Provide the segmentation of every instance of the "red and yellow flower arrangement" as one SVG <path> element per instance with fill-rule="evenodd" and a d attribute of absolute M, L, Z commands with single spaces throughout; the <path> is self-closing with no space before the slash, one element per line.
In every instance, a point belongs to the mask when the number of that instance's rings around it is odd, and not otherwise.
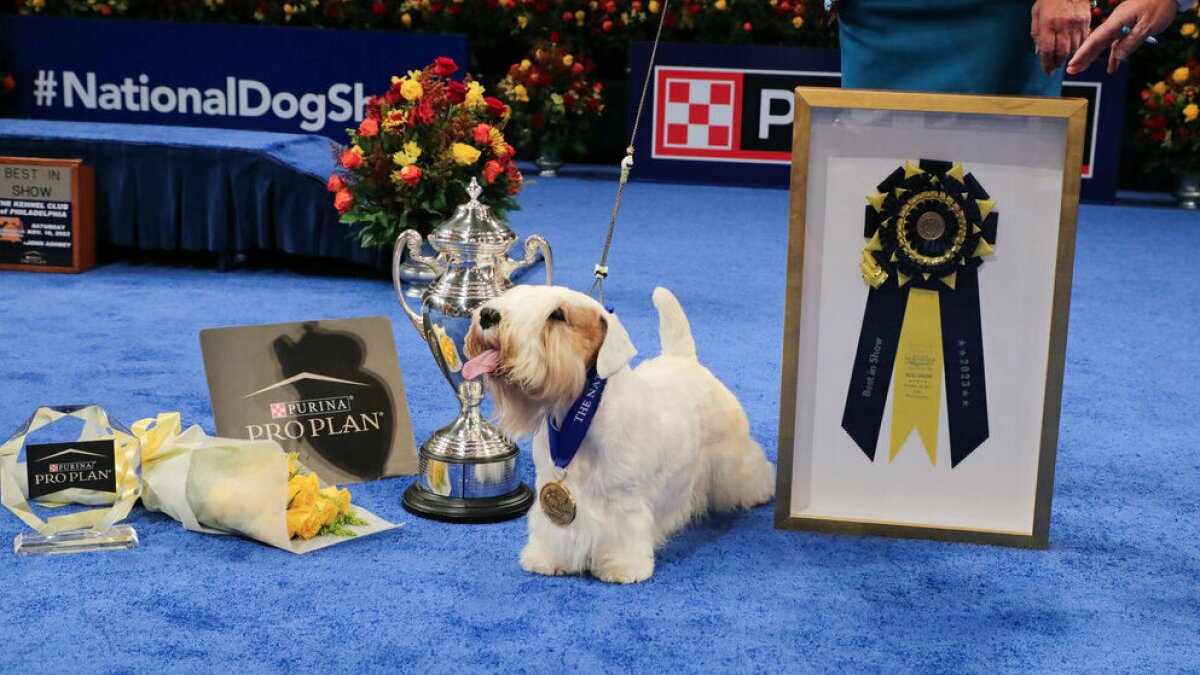
<path fill-rule="evenodd" d="M 1200 171 L 1200 62 L 1189 58 L 1184 64 L 1172 70 L 1165 79 L 1141 91 L 1142 103 L 1138 111 L 1141 123 L 1135 134 L 1135 138 L 1152 149 L 1147 155 L 1148 161 L 1162 169 L 1194 173 Z"/>
<path fill-rule="evenodd" d="M 536 47 L 526 59 L 512 65 L 497 87 L 502 99 L 512 110 L 514 134 L 522 146 L 536 147 L 541 155 L 561 157 L 564 149 L 584 153 L 583 142 L 591 121 L 599 116 L 603 109 L 603 85 L 588 81 L 588 74 L 594 66 L 592 60 L 573 54 L 560 44 L 544 43 Z"/>
<path fill-rule="evenodd" d="M 518 207 L 514 197 L 524 185 L 522 176 L 513 163 L 514 150 L 503 134 L 511 109 L 496 98 L 487 96 L 483 86 L 468 76 L 462 81 L 449 79 L 459 69 L 452 59 L 440 58 L 422 70 L 411 71 L 405 77 L 394 77 L 388 92 L 370 99 L 364 119 L 356 130 L 349 130 L 351 145 L 339 156 L 340 168 L 329 180 L 328 189 L 334 193 L 334 203 L 344 223 L 355 225 L 361 244 L 368 247 L 390 245 L 402 230 L 413 228 L 426 235 L 468 198 L 465 187 L 476 177 L 484 190 L 481 198 L 499 218 Z"/>

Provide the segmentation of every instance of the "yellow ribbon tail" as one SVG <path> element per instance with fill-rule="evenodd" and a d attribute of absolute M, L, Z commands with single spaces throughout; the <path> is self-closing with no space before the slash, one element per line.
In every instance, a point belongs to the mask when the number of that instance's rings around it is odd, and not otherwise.
<path fill-rule="evenodd" d="M 943 360 L 941 323 L 938 292 L 914 287 L 910 292 L 898 343 L 894 378 L 892 423 L 889 462 L 894 459 L 914 429 L 923 443 L 932 466 L 936 466 L 938 425 L 940 415 Z"/>

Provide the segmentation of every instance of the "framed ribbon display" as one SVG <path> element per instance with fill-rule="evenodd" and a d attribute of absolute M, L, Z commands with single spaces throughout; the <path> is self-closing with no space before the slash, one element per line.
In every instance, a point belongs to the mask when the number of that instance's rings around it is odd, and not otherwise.
<path fill-rule="evenodd" d="M 945 383 L 952 466 L 957 466 L 989 437 L 983 346 L 979 301 L 979 269 L 984 257 L 994 252 L 998 215 L 996 204 L 975 178 L 958 163 L 924 159 L 915 165 L 908 161 L 878 185 L 878 191 L 867 196 L 865 235 L 868 239 L 860 266 L 864 280 L 870 287 L 841 425 L 867 457 L 874 460 L 893 368 L 896 382 L 888 457 L 893 460 L 912 430 L 918 432 L 931 464 L 936 465 L 943 373 Z"/>
<path fill-rule="evenodd" d="M 796 94 L 786 297 L 781 382 L 776 527 L 843 533 L 916 537 L 1033 547 L 1047 547 L 1065 351 L 1086 102 L 1079 100 L 874 92 L 801 87 Z M 998 239 L 1001 212 L 1004 216 L 1004 238 Z"/>

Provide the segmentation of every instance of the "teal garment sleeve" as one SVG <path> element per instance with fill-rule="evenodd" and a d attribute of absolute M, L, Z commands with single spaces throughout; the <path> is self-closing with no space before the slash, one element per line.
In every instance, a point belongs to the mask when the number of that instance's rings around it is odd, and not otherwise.
<path fill-rule="evenodd" d="M 838 5 L 843 79 L 843 87 L 850 88 L 1003 95 L 1060 96 L 1063 73 L 1061 68 L 1050 76 L 1044 75 L 1030 35 L 1032 0 L 841 0 Z"/>

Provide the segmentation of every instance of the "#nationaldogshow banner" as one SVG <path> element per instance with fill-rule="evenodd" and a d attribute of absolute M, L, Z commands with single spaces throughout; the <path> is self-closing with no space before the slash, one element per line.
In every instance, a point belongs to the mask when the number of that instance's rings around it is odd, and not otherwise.
<path fill-rule="evenodd" d="M 466 64 L 465 36 L 277 27 L 0 15 L 0 44 L 6 45 L 12 70 L 19 84 L 15 116 L 34 119 L 174 125 L 319 134 L 344 142 L 346 127 L 358 126 L 367 98 L 390 87 L 390 77 L 422 67 L 441 55 Z"/>

